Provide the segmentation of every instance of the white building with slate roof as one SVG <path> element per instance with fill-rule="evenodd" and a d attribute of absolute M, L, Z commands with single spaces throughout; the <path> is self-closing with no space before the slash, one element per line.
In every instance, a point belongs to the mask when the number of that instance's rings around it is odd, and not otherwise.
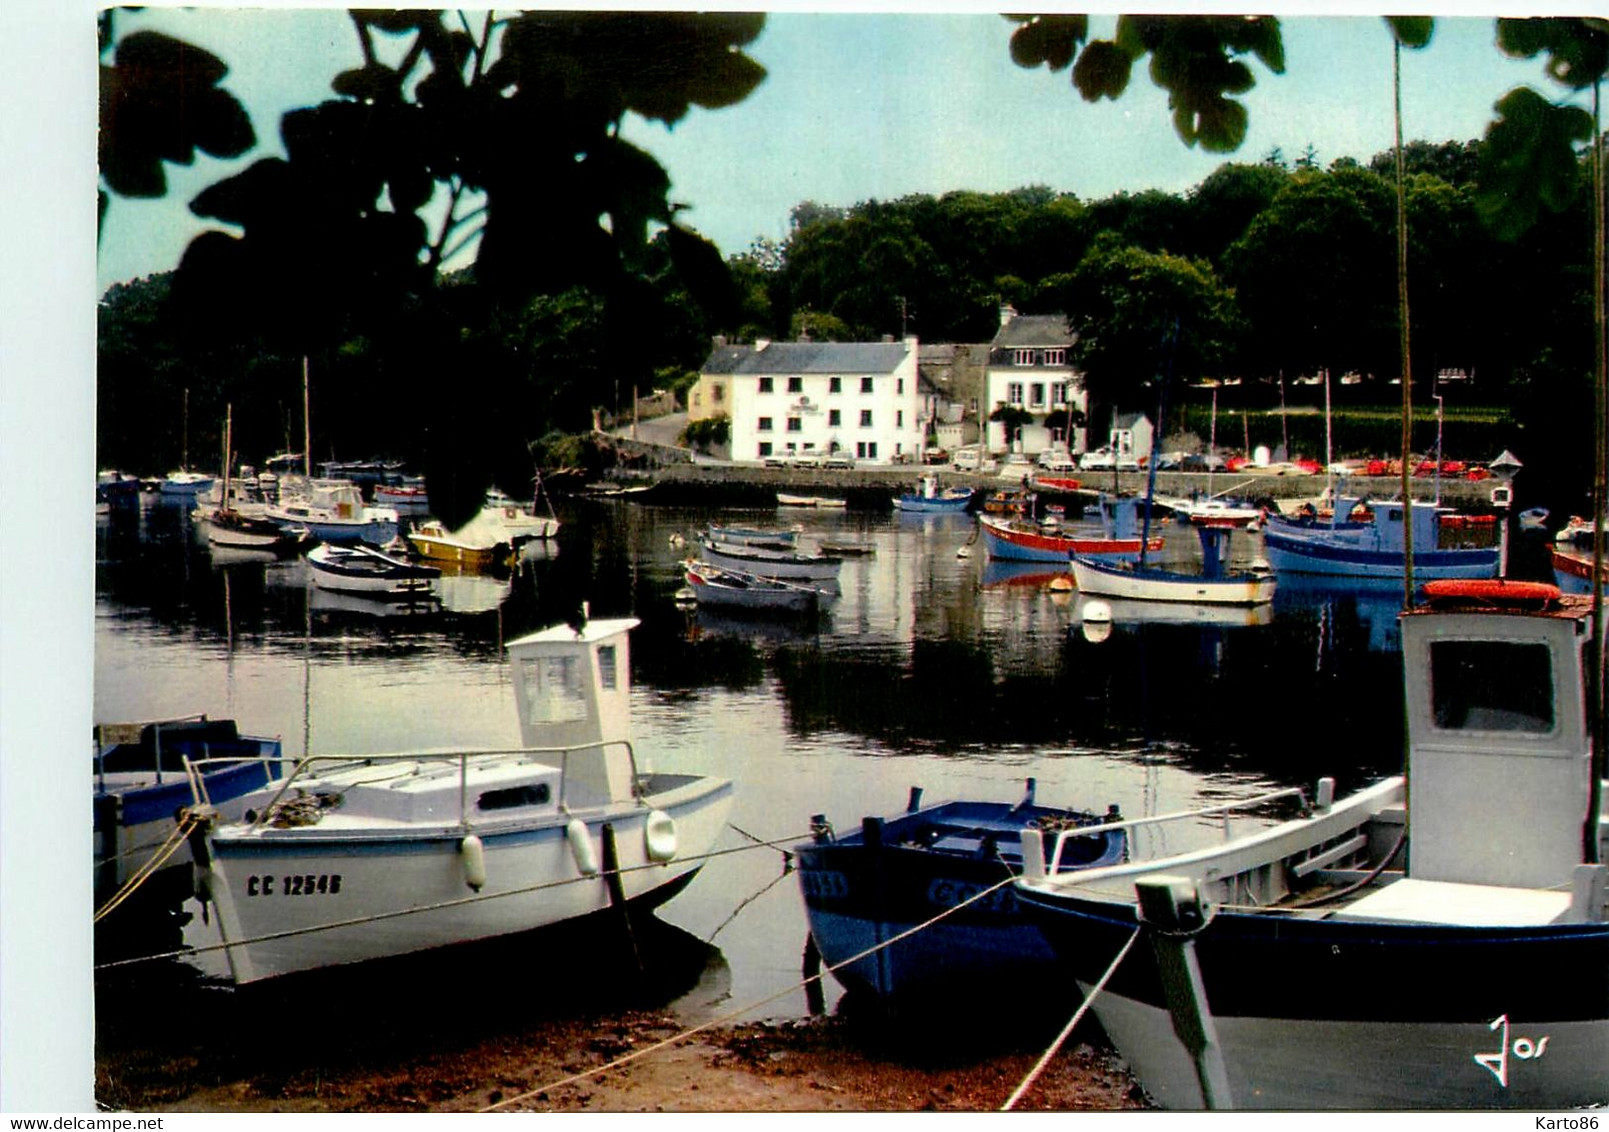
<path fill-rule="evenodd" d="M 1087 413 L 1087 402 L 1082 377 L 1067 360 L 1074 339 L 1064 315 L 1020 315 L 1008 304 L 1000 310 L 1001 326 L 990 344 L 983 405 L 981 411 L 989 450 L 996 453 L 1006 451 L 1010 440 L 1003 422 L 988 420 L 1003 404 L 1025 411 L 1034 419 L 1020 430 L 1021 450 L 1032 456 L 1054 445 L 1078 454 L 1086 449 L 1086 429 L 1072 426 L 1073 414 Z"/>
<path fill-rule="evenodd" d="M 703 366 L 689 405 L 693 419 L 725 412 L 731 420 L 730 449 L 734 461 L 757 461 L 807 453 L 815 455 L 847 454 L 860 463 L 885 464 L 920 461 L 925 424 L 917 372 L 918 344 L 914 336 L 900 341 L 866 342 L 778 342 L 761 339 L 749 346 L 717 343 Z"/>

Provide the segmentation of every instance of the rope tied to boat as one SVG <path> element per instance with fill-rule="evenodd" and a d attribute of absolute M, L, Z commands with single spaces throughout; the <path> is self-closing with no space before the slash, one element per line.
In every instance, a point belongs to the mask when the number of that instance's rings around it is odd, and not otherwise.
<path fill-rule="evenodd" d="M 339 807 L 344 802 L 344 795 L 325 792 L 308 793 L 298 786 L 295 797 L 282 800 L 271 807 L 263 817 L 263 823 L 276 828 L 293 828 L 318 824 L 325 812 Z"/>
<path fill-rule="evenodd" d="M 1032 1087 L 1046 1067 L 1081 1021 L 1144 931 L 1145 925 L 1136 927 L 1107 968 L 1068 1022 L 1058 1034 L 1049 1047 L 998 1111 L 1010 1111 Z"/>
<path fill-rule="evenodd" d="M 92 922 L 97 923 L 123 903 L 168 861 L 185 841 L 189 834 L 199 823 L 199 817 L 187 809 L 172 831 L 151 857 L 132 873 L 119 890 L 94 914 Z"/>

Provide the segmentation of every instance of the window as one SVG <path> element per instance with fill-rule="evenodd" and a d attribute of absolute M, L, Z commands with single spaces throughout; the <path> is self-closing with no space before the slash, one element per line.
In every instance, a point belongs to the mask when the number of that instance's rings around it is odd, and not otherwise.
<path fill-rule="evenodd" d="M 857 459 L 877 459 L 877 442 L 865 442 L 863 441 L 856 444 L 856 453 Z"/>
<path fill-rule="evenodd" d="M 617 685 L 617 650 L 615 645 L 600 645 L 597 650 L 597 663 L 600 686 L 604 689 L 611 690 L 615 689 Z"/>
<path fill-rule="evenodd" d="M 1060 366 L 1066 364 L 1066 352 L 1065 348 L 1046 349 L 1043 353 L 1043 364 L 1049 366 Z"/>
<path fill-rule="evenodd" d="M 1039 409 L 1043 409 L 1045 402 L 1045 384 L 1038 382 L 1034 382 L 1030 387 L 1030 405 L 1035 408 Z"/>
<path fill-rule="evenodd" d="M 903 410 L 896 410 L 896 428 L 898 429 L 903 428 Z"/>
<path fill-rule="evenodd" d="M 771 393 L 773 390 L 773 379 L 770 377 L 760 377 L 758 380 L 758 392 L 763 393 Z"/>
<path fill-rule="evenodd" d="M 842 378 L 835 376 L 829 379 L 829 393 L 837 394 L 842 392 Z"/>
<path fill-rule="evenodd" d="M 828 412 L 828 423 L 829 427 L 837 427 L 841 426 L 841 411 L 837 409 L 830 409 Z"/>
<path fill-rule="evenodd" d="M 771 442 L 767 441 L 763 441 L 758 444 L 758 456 L 764 458 L 773 455 L 773 446 Z"/>
<path fill-rule="evenodd" d="M 773 430 L 773 418 L 769 417 L 759 417 L 757 424 L 757 431 L 765 432 Z"/>
<path fill-rule="evenodd" d="M 904 382 L 903 378 L 898 378 L 896 385 L 896 391 L 897 395 L 903 395 L 904 391 Z"/>
<path fill-rule="evenodd" d="M 1554 693 L 1550 651 L 1546 644 L 1490 641 L 1443 640 L 1430 643 L 1432 715 L 1437 729 L 1545 733 L 1554 730 Z"/>
<path fill-rule="evenodd" d="M 577 655 L 531 659 L 523 662 L 524 682 L 528 703 L 528 719 L 533 724 L 559 723 L 585 721 L 588 716 L 588 697 Z"/>
<path fill-rule="evenodd" d="M 798 417 L 788 417 L 786 424 L 786 428 L 789 433 L 796 433 L 802 431 L 802 419 Z"/>
<path fill-rule="evenodd" d="M 1013 382 L 1007 384 L 1007 400 L 1009 404 L 1020 407 L 1023 403 L 1024 389 L 1023 383 L 1019 382 Z"/>
<path fill-rule="evenodd" d="M 790 393 L 801 393 L 803 388 L 802 377 L 796 376 L 792 376 L 787 379 L 787 391 Z"/>
<path fill-rule="evenodd" d="M 507 809 L 535 805 L 545 805 L 551 798 L 550 786 L 546 783 L 534 783 L 484 792 L 477 798 L 477 809 L 484 811 Z"/>
<path fill-rule="evenodd" d="M 715 385 L 711 387 L 712 398 L 712 402 L 716 403 L 720 403 L 724 401 L 724 385 Z"/>
<path fill-rule="evenodd" d="M 860 385 L 860 392 L 863 394 L 869 394 L 874 392 L 874 379 L 871 377 L 862 377 Z"/>
<path fill-rule="evenodd" d="M 1034 359 L 1034 351 L 1031 349 L 1020 349 L 1013 350 L 1013 364 L 1017 366 L 1029 366 L 1033 365 Z"/>
<path fill-rule="evenodd" d="M 871 410 L 861 410 L 859 422 L 861 428 L 866 428 L 873 427 L 873 415 Z"/>
<path fill-rule="evenodd" d="M 1050 386 L 1051 396 L 1052 407 L 1061 408 L 1066 406 L 1066 383 L 1055 383 Z"/>

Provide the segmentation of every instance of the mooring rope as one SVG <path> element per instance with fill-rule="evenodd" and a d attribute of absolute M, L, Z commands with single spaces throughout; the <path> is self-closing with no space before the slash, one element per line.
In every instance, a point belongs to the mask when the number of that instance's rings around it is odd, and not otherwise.
<path fill-rule="evenodd" d="M 562 1079 L 480 1108 L 478 1112 L 491 1112 L 565 1086 L 612 1070 L 682 1041 L 704 1031 L 736 1020 L 748 1013 L 820 981 L 829 973 L 858 962 L 933 925 L 973 903 L 1016 881 L 1016 876 L 1009 874 L 1002 880 L 947 908 L 938 914 L 887 939 L 761 999 L 754 1001 L 599 1066 L 573 1074 Z"/>
<path fill-rule="evenodd" d="M 196 823 L 194 815 L 187 815 L 184 821 L 176 826 L 156 852 L 131 874 L 122 887 L 94 914 L 92 922 L 98 922 L 113 911 L 125 901 L 178 850 Z"/>
<path fill-rule="evenodd" d="M 1069 1021 L 1032 1069 L 998 1111 L 1010 1111 L 1032 1086 L 1095 1001 L 1143 931 L 1143 927 L 1137 927 Z"/>
<path fill-rule="evenodd" d="M 528 894 L 572 884 L 597 881 L 633 872 L 665 868 L 665 862 L 648 862 L 643 864 L 608 870 L 497 892 L 480 894 L 384 912 L 217 943 L 184 948 L 97 964 L 93 969 L 97 971 L 137 964 L 203 954 L 325 931 L 384 921 L 420 913 L 455 908 L 488 900 Z M 679 863 L 700 862 L 757 848 L 775 847 L 803 840 L 809 834 L 797 834 L 754 845 L 743 845 L 678 859 Z"/>

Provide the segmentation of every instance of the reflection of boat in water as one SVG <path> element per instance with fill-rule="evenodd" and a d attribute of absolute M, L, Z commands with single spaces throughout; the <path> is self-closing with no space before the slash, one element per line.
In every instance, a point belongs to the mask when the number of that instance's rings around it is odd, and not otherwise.
<path fill-rule="evenodd" d="M 351 614 L 365 617 L 386 618 L 417 616 L 438 613 L 442 607 L 438 597 L 428 591 L 413 597 L 403 598 L 332 591 L 315 586 L 308 589 L 310 607 L 314 612 L 326 614 Z"/>
<path fill-rule="evenodd" d="M 1096 603 L 1105 609 L 1104 620 L 1118 626 L 1134 624 L 1185 625 L 1228 628 L 1270 625 L 1274 618 L 1274 605 L 1270 603 L 1242 606 L 1180 602 L 1159 602 L 1081 595 L 1073 613 L 1072 624 L 1081 625 L 1089 622 L 1085 615 L 1086 607 Z"/>
<path fill-rule="evenodd" d="M 441 605 L 447 611 L 460 614 L 473 614 L 490 612 L 498 608 L 512 594 L 513 586 L 511 577 L 481 573 L 471 568 L 456 568 L 444 562 L 441 576 L 435 584 Z"/>
<path fill-rule="evenodd" d="M 1071 592 L 1071 579 L 1066 569 L 1052 568 L 1048 563 L 988 558 L 984 563 L 980 583 L 986 590 L 1005 589 L 1043 589 L 1059 583 L 1067 586 Z"/>
<path fill-rule="evenodd" d="M 1280 577 L 1272 608 L 1282 616 L 1297 613 L 1317 614 L 1325 620 L 1327 631 L 1333 632 L 1336 620 L 1348 610 L 1368 632 L 1368 651 L 1389 652 L 1400 648 L 1398 617 L 1403 605 L 1403 589 L 1401 578 L 1346 577 L 1293 573 Z"/>
<path fill-rule="evenodd" d="M 669 900 L 693 879 L 724 829 L 734 790 L 727 779 L 693 774 L 648 772 L 640 765 L 631 740 L 629 632 L 638 622 L 628 619 L 555 626 L 507 644 L 523 749 L 307 756 L 288 777 L 247 798 L 250 812 L 239 821 L 214 820 L 204 804 L 192 810 L 198 858 L 206 861 L 197 878 L 233 982 L 239 984 L 517 933 Z"/>

